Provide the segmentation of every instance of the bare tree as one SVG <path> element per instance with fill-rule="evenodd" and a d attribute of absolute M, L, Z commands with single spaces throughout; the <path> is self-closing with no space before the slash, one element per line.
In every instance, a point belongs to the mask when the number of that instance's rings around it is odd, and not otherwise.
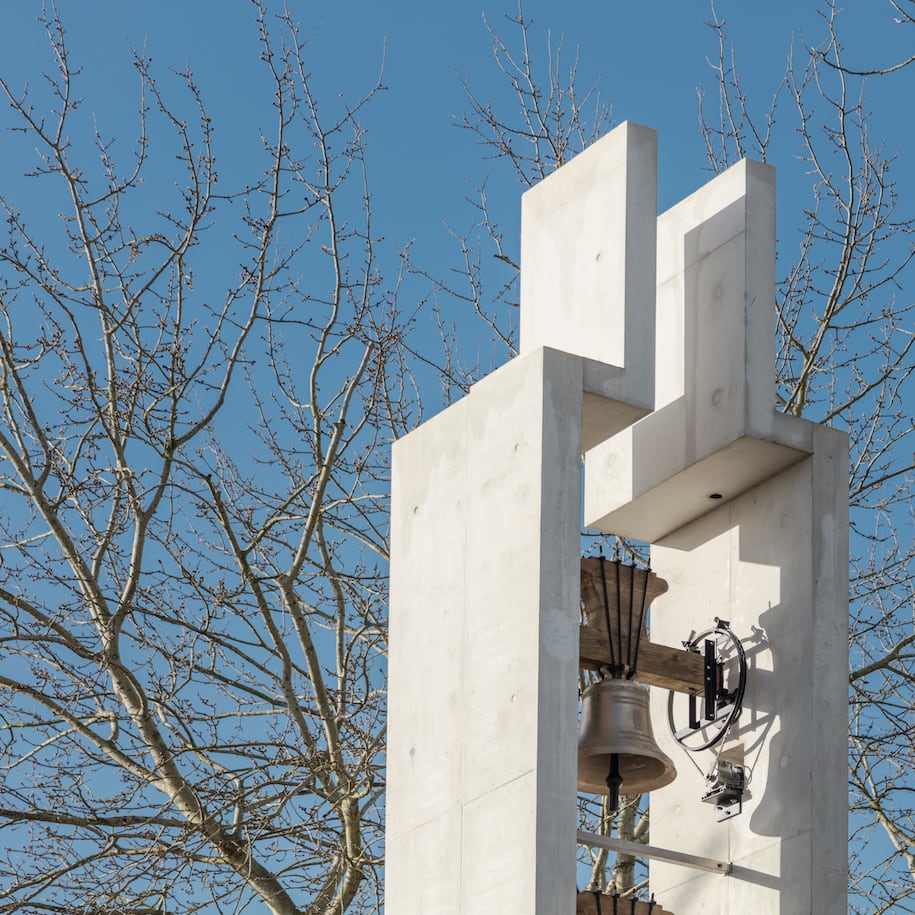
<path fill-rule="evenodd" d="M 382 83 L 353 104 L 317 110 L 295 24 L 255 3 L 263 65 L 272 89 L 272 124 L 263 130 L 260 170 L 246 186 L 226 188 L 216 174 L 217 135 L 191 73 L 157 82 L 143 53 L 135 61 L 142 89 L 134 147 L 112 139 L 82 108 L 63 30 L 53 9 L 46 23 L 55 69 L 45 87 L 25 91 L 0 80 L 30 152 L 30 177 L 65 213 L 60 239 L 7 194 L 1 198 L 7 232 L 0 244 L 0 653 L 1 825 L 0 912 L 168 912 L 268 910 L 326 915 L 378 909 L 383 779 L 387 446 L 421 416 L 410 366 L 433 361 L 406 338 L 414 314 L 399 307 L 409 259 L 388 270 L 372 220 L 359 115 Z M 896 198 L 892 157 L 881 151 L 856 73 L 844 65 L 836 9 L 826 6 L 824 45 L 804 52 L 760 115 L 743 90 L 722 20 L 715 15 L 717 115 L 703 119 L 702 135 L 715 171 L 744 155 L 766 159 L 775 140 L 773 105 L 790 108 L 812 183 L 796 241 L 780 238 L 778 392 L 785 411 L 847 426 L 852 438 L 853 588 L 850 781 L 853 800 L 853 897 L 857 912 L 891 911 L 915 904 L 912 818 L 913 586 L 912 420 L 904 405 L 912 387 L 911 305 L 898 297 L 912 262 L 912 223 Z M 517 53 L 492 32 L 494 57 L 518 109 L 513 115 L 468 89 L 468 111 L 461 123 L 493 154 L 492 169 L 527 187 L 563 163 L 609 126 L 610 112 L 593 90 L 577 91 L 578 61 L 563 69 L 560 45 L 550 44 L 542 75 L 520 5 Z M 447 401 L 515 350 L 517 252 L 504 236 L 484 181 L 477 190 L 475 226 L 457 232 L 459 268 L 445 278 L 424 271 L 441 303 L 456 301 L 484 327 L 494 354 L 461 355 L 467 324 L 444 309 L 438 314 L 447 354 L 438 366 Z M 622 859 L 609 877 L 599 856 L 593 884 L 632 893 L 641 877 Z M 597 808 L 582 814 L 647 838 L 645 810 L 629 803 L 614 824 Z M 909 25 L 911 0 L 887 0 Z M 893 62 L 879 70 L 895 80 L 912 71 Z M 94 130 L 94 153 L 76 138 Z"/>
<path fill-rule="evenodd" d="M 847 75 L 858 76 L 883 76 L 903 70 L 915 63 L 915 55 L 909 55 L 900 60 L 886 64 L 881 64 L 868 69 L 855 68 L 837 59 L 831 59 L 828 53 L 822 53 L 822 60 L 828 66 L 838 68 Z M 886 0 L 891 10 L 891 17 L 894 24 L 902 27 L 915 25 L 915 0 Z"/>
<path fill-rule="evenodd" d="M 94 155 L 77 139 L 93 121 L 78 99 L 78 78 L 56 10 L 44 20 L 55 67 L 44 88 L 25 90 L 0 82 L 33 158 L 30 179 L 65 213 L 59 241 L 7 195 L 1 199 L 6 231 L 0 246 L 0 737 L 2 744 L 0 912 L 219 912 L 330 913 L 377 911 L 382 828 L 387 454 L 390 442 L 415 420 L 418 403 L 409 387 L 396 273 L 382 281 L 358 115 L 382 85 L 324 119 L 312 94 L 296 24 L 254 3 L 261 58 L 272 89 L 272 123 L 262 133 L 262 152 L 249 185 L 226 190 L 215 173 L 217 138 L 191 71 L 158 82 L 143 53 L 134 60 L 142 89 L 133 148 L 94 127 Z"/>

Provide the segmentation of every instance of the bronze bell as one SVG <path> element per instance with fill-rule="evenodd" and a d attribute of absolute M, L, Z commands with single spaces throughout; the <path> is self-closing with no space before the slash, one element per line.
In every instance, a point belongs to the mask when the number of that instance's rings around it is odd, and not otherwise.
<path fill-rule="evenodd" d="M 607 678 L 590 685 L 582 694 L 582 718 L 578 744 L 578 788 L 583 792 L 610 795 L 610 810 L 618 808 L 618 793 L 637 794 L 663 787 L 675 779 L 676 771 L 672 762 L 655 742 L 649 712 L 648 691 L 632 680 Z"/>

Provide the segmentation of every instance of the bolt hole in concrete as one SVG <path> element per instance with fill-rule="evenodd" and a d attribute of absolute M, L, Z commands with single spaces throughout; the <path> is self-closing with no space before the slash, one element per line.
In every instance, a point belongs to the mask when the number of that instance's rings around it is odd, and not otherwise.
<path fill-rule="evenodd" d="M 710 494 L 709 494 L 708 498 L 711 500 L 719 500 L 723 498 L 723 494 L 715 492 Z"/>

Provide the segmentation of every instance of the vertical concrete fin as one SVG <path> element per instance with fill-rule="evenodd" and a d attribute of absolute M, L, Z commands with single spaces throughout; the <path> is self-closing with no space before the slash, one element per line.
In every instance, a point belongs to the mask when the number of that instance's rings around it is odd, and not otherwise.
<path fill-rule="evenodd" d="M 774 406 L 775 172 L 770 166 L 743 160 L 658 217 L 657 282 L 658 329 L 656 347 L 656 409 L 685 397 L 688 423 L 694 434 L 712 451 L 745 433 L 769 429 Z"/>
<path fill-rule="evenodd" d="M 678 766 L 678 780 L 651 795 L 652 843 L 734 862 L 730 876 L 724 879 L 653 861 L 650 866 L 651 889 L 675 912 L 749 912 L 776 915 L 839 915 L 847 910 L 847 581 L 848 567 L 847 436 L 843 433 L 794 418 L 794 423 L 808 425 L 814 442 L 813 454 L 651 546 L 652 567 L 669 582 L 670 590 L 652 605 L 651 637 L 667 645 L 712 625 L 716 615 L 728 619 L 750 662 L 742 714 L 724 749 L 745 766 L 749 788 L 740 815 L 719 824 L 713 807 L 698 803 L 707 786 L 703 778 L 715 761 L 714 750 L 695 754 L 692 765 L 664 728 L 657 740 Z M 667 695 L 652 696 L 652 715 L 658 721 L 667 716 Z"/>
<path fill-rule="evenodd" d="M 625 369 L 631 395 L 651 407 L 654 397 L 654 365 L 644 354 L 653 352 L 655 327 L 655 254 L 657 223 L 657 132 L 626 121 L 522 196 L 521 277 L 521 353 L 545 345 Z"/>

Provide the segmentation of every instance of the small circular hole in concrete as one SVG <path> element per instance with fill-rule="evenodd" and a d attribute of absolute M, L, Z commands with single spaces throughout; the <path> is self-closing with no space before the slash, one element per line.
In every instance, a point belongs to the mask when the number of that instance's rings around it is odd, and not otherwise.
<path fill-rule="evenodd" d="M 723 494 L 719 493 L 716 492 L 714 493 L 709 494 L 708 498 L 711 500 L 719 500 L 723 498 Z"/>

